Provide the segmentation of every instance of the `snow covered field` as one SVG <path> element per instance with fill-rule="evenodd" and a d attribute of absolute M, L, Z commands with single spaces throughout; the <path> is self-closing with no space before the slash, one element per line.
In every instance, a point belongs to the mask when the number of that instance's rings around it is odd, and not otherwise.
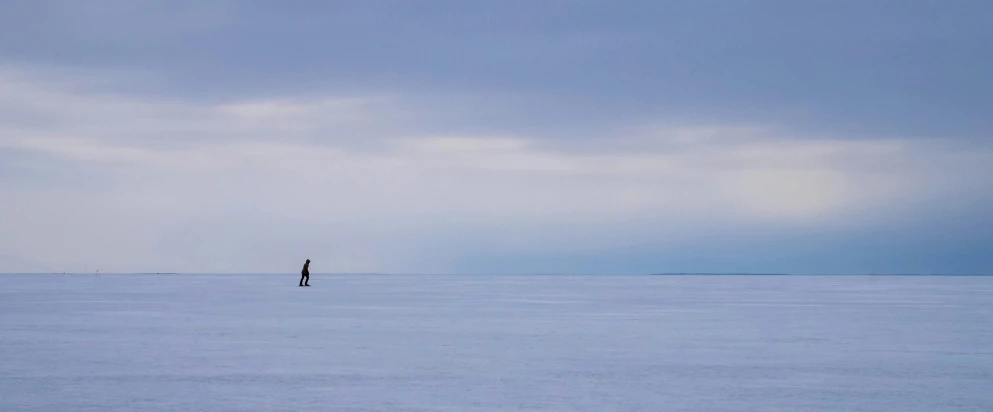
<path fill-rule="evenodd" d="M 0 275 L 0 411 L 518 411 L 978 411 L 993 411 L 993 277 L 575 276 L 312 276 L 310 288 L 297 288 L 298 276 L 239 275 Z"/>

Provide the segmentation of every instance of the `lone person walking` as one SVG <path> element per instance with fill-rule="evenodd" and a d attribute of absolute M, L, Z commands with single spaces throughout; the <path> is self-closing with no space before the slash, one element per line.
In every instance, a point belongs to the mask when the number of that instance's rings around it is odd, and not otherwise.
<path fill-rule="evenodd" d="M 302 269 L 301 273 L 301 277 L 299 286 L 309 286 L 309 267 L 311 260 L 307 259 Z"/>

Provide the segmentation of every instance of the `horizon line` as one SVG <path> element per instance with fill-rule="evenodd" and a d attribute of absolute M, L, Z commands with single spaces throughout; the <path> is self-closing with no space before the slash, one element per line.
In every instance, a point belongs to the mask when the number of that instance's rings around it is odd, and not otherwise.
<path fill-rule="evenodd" d="M 374 272 L 325 272 L 323 273 L 314 273 L 310 275 L 363 276 L 506 276 L 993 276 L 993 273 L 776 273 L 754 272 L 670 272 L 648 273 L 396 273 Z M 286 275 L 297 275 L 293 273 L 278 273 L 274 272 L 260 273 L 214 272 L 70 272 L 0 272 L 0 276 L 5 275 L 200 275 L 204 276 L 243 275 L 271 276 Z"/>

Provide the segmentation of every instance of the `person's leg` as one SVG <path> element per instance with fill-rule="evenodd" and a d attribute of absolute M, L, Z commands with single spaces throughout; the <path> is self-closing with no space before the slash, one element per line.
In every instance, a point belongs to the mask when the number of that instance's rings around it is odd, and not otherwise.
<path fill-rule="evenodd" d="M 306 279 L 304 285 L 305 286 L 309 286 L 309 275 L 308 273 L 305 277 Z"/>
<path fill-rule="evenodd" d="M 305 275 L 301 274 L 301 278 L 299 284 L 299 286 L 303 286 L 304 284 L 304 279 Z"/>

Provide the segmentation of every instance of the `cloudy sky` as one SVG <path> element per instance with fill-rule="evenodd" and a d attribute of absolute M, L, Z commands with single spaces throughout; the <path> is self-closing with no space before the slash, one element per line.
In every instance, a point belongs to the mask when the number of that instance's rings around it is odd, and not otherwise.
<path fill-rule="evenodd" d="M 474 273 L 637 273 L 682 272 L 896 273 L 993 273 L 993 3 L 985 0 L 687 0 L 271 1 L 5 0 L 0 5 L 0 272 L 146 271 L 295 273 L 308 257 L 315 272 Z"/>

